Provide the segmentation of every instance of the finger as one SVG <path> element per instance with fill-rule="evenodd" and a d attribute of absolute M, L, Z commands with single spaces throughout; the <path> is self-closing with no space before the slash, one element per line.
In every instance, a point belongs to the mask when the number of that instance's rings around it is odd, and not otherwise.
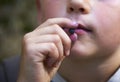
<path fill-rule="evenodd" d="M 53 67 L 55 62 L 59 60 L 59 53 L 57 48 L 56 45 L 54 43 L 40 43 L 40 44 L 35 45 L 36 50 L 39 51 L 36 53 L 36 56 L 38 56 L 36 59 L 38 59 L 36 60 L 39 64 L 40 62 L 43 63 L 46 67 Z M 38 58 L 38 57 L 40 57 Z M 39 59 L 39 58 L 41 58 Z"/>
<path fill-rule="evenodd" d="M 63 45 L 60 37 L 58 36 L 60 35 L 53 34 L 51 35 L 43 35 L 35 37 L 30 38 L 28 39 L 29 41 L 27 42 L 31 42 L 36 44 L 43 43 L 54 43 L 58 49 L 59 53 L 59 59 L 61 59 L 64 54 L 62 53 L 64 53 L 63 49 Z"/>
<path fill-rule="evenodd" d="M 63 28 L 66 27 L 70 28 L 68 27 L 72 28 L 73 27 L 77 27 L 77 26 L 76 22 L 74 22 L 71 20 L 67 18 L 51 18 L 53 19 L 49 19 L 42 24 L 37 28 L 35 29 L 37 30 L 41 28 L 41 27 L 45 27 L 56 24 Z"/>
<path fill-rule="evenodd" d="M 51 26 L 44 28 L 42 28 L 36 31 L 35 30 L 33 35 L 36 36 L 46 35 L 51 34 L 55 34 L 59 35 L 63 44 L 65 53 L 67 54 L 65 55 L 69 55 L 71 45 L 71 41 L 69 37 L 62 28 L 61 28 L 57 25 L 51 25 Z"/>

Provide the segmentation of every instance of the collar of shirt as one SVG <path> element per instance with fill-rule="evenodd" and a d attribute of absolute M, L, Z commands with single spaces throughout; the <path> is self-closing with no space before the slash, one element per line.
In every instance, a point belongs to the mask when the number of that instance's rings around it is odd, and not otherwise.
<path fill-rule="evenodd" d="M 120 82 L 120 67 L 115 73 L 107 82 Z M 68 82 L 66 81 L 65 80 L 65 79 L 61 77 L 57 72 L 54 78 L 53 78 L 51 82 Z"/>

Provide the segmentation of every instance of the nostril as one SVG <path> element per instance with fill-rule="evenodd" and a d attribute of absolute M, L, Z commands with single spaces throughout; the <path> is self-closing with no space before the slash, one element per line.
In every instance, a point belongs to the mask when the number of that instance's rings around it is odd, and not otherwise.
<path fill-rule="evenodd" d="M 79 11 L 83 13 L 84 11 L 85 13 L 85 9 L 83 8 L 79 8 Z"/>
<path fill-rule="evenodd" d="M 74 10 L 71 6 L 70 9 L 71 12 L 74 11 Z"/>
<path fill-rule="evenodd" d="M 73 7 L 70 7 L 69 10 L 69 12 L 76 12 L 74 11 L 82 13 L 86 13 L 86 9 L 84 8 L 79 8 L 75 10 Z"/>

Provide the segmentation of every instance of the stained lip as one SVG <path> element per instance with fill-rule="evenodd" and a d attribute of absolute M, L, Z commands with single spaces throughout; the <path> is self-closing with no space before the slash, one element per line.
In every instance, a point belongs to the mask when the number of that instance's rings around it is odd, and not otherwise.
<path fill-rule="evenodd" d="M 69 35 L 71 35 L 75 33 L 78 34 L 90 33 L 93 32 L 92 28 L 88 25 L 87 24 L 77 23 L 77 26 L 74 28 L 64 28 L 66 27 L 63 28 L 65 32 Z"/>

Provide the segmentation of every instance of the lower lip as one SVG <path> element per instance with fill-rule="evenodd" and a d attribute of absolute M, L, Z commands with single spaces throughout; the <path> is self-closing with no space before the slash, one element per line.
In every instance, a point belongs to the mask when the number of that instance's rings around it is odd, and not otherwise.
<path fill-rule="evenodd" d="M 79 36 L 82 35 L 86 34 L 86 31 L 81 29 L 77 29 L 74 31 L 76 32 L 70 35 L 70 39 L 74 42 L 78 39 L 78 34 Z"/>
<path fill-rule="evenodd" d="M 83 35 L 87 33 L 85 30 L 81 29 L 77 29 L 76 28 L 75 33 L 79 35 Z"/>

